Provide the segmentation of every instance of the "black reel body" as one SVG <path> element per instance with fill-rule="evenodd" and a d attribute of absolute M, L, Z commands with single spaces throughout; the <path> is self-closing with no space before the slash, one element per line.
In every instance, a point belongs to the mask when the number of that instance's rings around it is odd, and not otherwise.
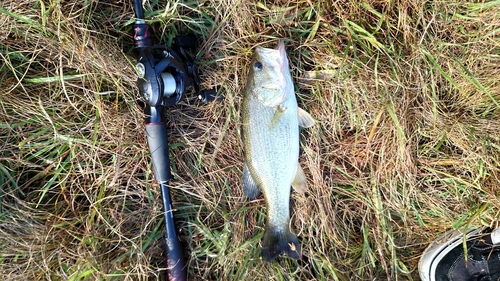
<path fill-rule="evenodd" d="M 200 83 L 195 62 L 186 52 L 184 48 L 196 48 L 196 37 L 192 35 L 176 36 L 174 46 L 178 50 L 162 45 L 157 45 L 141 48 L 138 62 L 136 66 L 139 75 L 138 84 L 139 90 L 150 107 L 162 106 L 171 106 L 178 103 L 187 89 L 193 86 L 200 99 L 205 102 L 219 100 L 214 89 L 200 91 L 199 88 Z"/>
<path fill-rule="evenodd" d="M 140 53 L 139 59 L 136 67 L 139 74 L 138 85 L 140 91 L 147 102 L 151 106 L 170 106 L 180 101 L 187 88 L 192 85 L 192 80 L 189 75 L 186 65 L 182 61 L 178 54 L 172 49 L 162 45 L 156 45 L 150 47 L 144 48 Z"/>

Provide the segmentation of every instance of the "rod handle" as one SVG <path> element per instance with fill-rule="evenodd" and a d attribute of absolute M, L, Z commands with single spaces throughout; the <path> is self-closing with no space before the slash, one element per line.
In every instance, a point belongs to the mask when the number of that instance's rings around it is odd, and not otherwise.
<path fill-rule="evenodd" d="M 174 221 L 173 212 L 168 184 L 171 177 L 166 124 L 162 122 L 146 124 L 146 128 L 148 143 L 152 159 L 155 176 L 156 180 L 160 183 L 166 230 L 165 235 L 167 267 L 168 280 L 184 281 L 187 280 L 187 270 L 180 241 L 178 237 Z"/>

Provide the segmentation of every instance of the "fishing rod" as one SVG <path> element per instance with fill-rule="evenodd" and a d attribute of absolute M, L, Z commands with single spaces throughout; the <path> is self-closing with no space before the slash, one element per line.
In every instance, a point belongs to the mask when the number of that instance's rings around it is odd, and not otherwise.
<path fill-rule="evenodd" d="M 205 102 L 219 100 L 214 89 L 200 91 L 200 83 L 196 64 L 197 56 L 193 59 L 186 53 L 185 48 L 193 50 L 196 46 L 197 38 L 193 35 L 177 36 L 174 40 L 174 44 L 172 48 L 162 45 L 153 45 L 149 26 L 145 21 L 141 0 L 134 0 L 134 7 L 136 19 L 134 30 L 134 37 L 135 45 L 139 52 L 136 68 L 138 75 L 138 88 L 146 103 L 144 110 L 147 139 L 153 165 L 155 178 L 160 185 L 165 224 L 165 249 L 168 280 L 179 280 L 183 281 L 187 279 L 187 269 L 184 258 L 182 247 L 176 231 L 168 183 L 171 177 L 167 128 L 162 108 L 174 105 L 180 101 L 182 96 L 189 88 L 193 87 L 201 100 Z"/>

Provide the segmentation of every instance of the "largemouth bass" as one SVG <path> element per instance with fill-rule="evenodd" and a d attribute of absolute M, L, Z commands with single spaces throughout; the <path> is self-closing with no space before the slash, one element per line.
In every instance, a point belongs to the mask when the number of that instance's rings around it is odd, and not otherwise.
<path fill-rule="evenodd" d="M 312 117 L 305 111 L 298 107 L 288 61 L 283 41 L 280 41 L 276 49 L 257 47 L 250 68 L 247 83 L 244 89 L 244 97 L 242 109 L 242 126 L 245 157 L 245 164 L 243 170 L 243 183 L 245 194 L 251 199 L 256 199 L 262 189 L 266 201 L 268 218 L 262 242 L 262 255 L 264 260 L 269 262 L 283 254 L 295 259 L 301 259 L 301 248 L 298 238 L 290 229 L 290 214 L 289 210 L 290 186 L 302 193 L 306 186 L 306 180 L 303 171 L 298 162 L 299 152 L 299 126 L 310 127 L 315 123 Z"/>

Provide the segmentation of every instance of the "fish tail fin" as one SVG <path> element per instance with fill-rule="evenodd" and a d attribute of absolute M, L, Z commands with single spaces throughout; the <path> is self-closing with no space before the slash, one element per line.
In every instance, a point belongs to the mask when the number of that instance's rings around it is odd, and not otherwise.
<path fill-rule="evenodd" d="M 268 224 L 265 230 L 262 242 L 262 254 L 263 258 L 267 263 L 272 261 L 282 254 L 284 254 L 294 259 L 299 260 L 301 259 L 301 250 L 300 243 L 296 235 L 291 232 L 287 222 L 287 225 L 284 227 L 278 227 Z"/>

